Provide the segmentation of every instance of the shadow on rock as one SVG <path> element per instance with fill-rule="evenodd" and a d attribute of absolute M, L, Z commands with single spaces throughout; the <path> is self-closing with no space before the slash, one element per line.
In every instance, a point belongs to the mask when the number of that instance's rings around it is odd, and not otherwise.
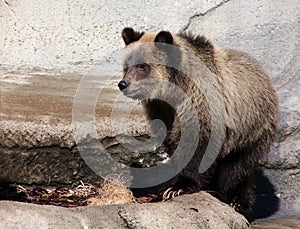
<path fill-rule="evenodd" d="M 274 186 L 266 176 L 262 170 L 257 170 L 255 173 L 255 186 L 256 184 L 255 192 L 256 200 L 253 207 L 252 212 L 249 213 L 244 216 L 248 219 L 249 223 L 250 222 L 254 221 L 255 219 L 259 219 L 268 217 L 274 214 L 279 210 L 280 204 L 280 200 L 276 195 L 276 191 Z"/>

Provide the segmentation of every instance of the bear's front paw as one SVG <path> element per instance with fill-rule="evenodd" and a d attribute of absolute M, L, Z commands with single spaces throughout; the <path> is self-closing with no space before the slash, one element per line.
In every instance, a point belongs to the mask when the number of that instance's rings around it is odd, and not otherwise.
<path fill-rule="evenodd" d="M 244 213 L 249 212 L 247 211 L 251 211 L 252 207 L 254 201 L 252 200 L 239 199 L 236 197 L 234 198 L 233 198 L 229 205 L 234 208 L 234 210 L 238 212 L 243 214 Z"/>
<path fill-rule="evenodd" d="M 181 189 L 177 190 L 175 190 L 171 187 L 170 187 L 161 194 L 162 196 L 162 200 L 165 201 L 169 199 L 175 198 L 175 197 L 180 195 L 184 193 L 185 192 Z"/>
<path fill-rule="evenodd" d="M 234 208 L 235 211 L 240 212 L 241 212 L 242 208 L 241 210 L 241 204 L 237 202 L 236 198 L 235 197 L 229 205 L 233 208 Z"/>

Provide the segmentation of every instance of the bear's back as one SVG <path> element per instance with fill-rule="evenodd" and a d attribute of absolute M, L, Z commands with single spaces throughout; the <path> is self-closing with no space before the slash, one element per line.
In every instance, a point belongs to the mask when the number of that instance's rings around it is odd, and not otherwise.
<path fill-rule="evenodd" d="M 276 93 L 272 86 L 269 78 L 256 60 L 247 54 L 236 50 L 228 49 L 216 49 L 214 58 L 219 72 L 220 83 L 222 88 L 226 107 L 225 117 L 226 125 L 233 134 L 232 135 L 230 141 L 234 146 L 247 144 L 249 142 L 255 141 L 263 135 L 267 133 L 271 135 L 275 134 L 278 117 L 278 105 Z"/>

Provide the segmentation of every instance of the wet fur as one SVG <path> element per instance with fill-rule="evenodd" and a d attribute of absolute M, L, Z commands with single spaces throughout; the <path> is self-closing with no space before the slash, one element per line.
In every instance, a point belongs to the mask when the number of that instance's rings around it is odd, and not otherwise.
<path fill-rule="evenodd" d="M 160 186 L 159 189 L 164 189 L 171 185 L 174 189 L 182 189 L 187 193 L 202 190 L 214 191 L 221 199 L 234 204 L 239 212 L 245 213 L 250 211 L 255 200 L 254 191 L 253 174 L 259 162 L 268 151 L 270 145 L 274 139 L 278 117 L 278 108 L 277 97 L 268 77 L 256 60 L 244 53 L 234 50 L 216 48 L 206 37 L 182 33 L 177 35 L 172 35 L 172 44 L 180 47 L 191 52 L 201 60 L 213 74 L 217 75 L 218 83 L 225 101 L 225 108 L 224 115 L 226 127 L 226 138 L 218 157 L 214 163 L 205 173 L 199 174 L 198 169 L 203 155 L 208 143 L 211 131 L 209 107 L 205 97 L 200 90 L 197 90 L 189 78 L 174 68 L 158 66 L 153 68 L 162 73 L 158 78 L 163 78 L 179 86 L 183 91 L 187 93 L 193 102 L 198 115 L 198 119 L 201 127 L 201 134 L 197 151 L 187 166 L 172 180 Z M 148 120 L 160 119 L 166 123 L 168 134 L 165 144 L 169 150 L 170 156 L 175 149 L 181 137 L 181 127 L 176 112 L 168 104 L 158 100 L 143 100 L 143 104 Z M 137 32 L 131 33 L 131 39 L 125 40 L 126 45 L 135 44 L 141 42 L 150 41 L 171 42 L 169 37 L 157 39 L 157 35 Z M 183 66 L 189 64 L 184 55 L 178 57 L 178 63 Z M 197 73 L 200 77 L 208 72 Z"/>

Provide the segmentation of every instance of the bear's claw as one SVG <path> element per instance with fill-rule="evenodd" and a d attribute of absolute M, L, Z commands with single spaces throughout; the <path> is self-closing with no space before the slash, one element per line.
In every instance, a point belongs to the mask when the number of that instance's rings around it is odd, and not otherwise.
<path fill-rule="evenodd" d="M 182 189 L 177 190 L 173 190 L 173 188 L 169 187 L 171 188 L 169 188 L 163 192 L 162 196 L 162 200 L 165 201 L 169 199 L 176 198 L 174 197 L 178 196 L 184 192 Z"/>

